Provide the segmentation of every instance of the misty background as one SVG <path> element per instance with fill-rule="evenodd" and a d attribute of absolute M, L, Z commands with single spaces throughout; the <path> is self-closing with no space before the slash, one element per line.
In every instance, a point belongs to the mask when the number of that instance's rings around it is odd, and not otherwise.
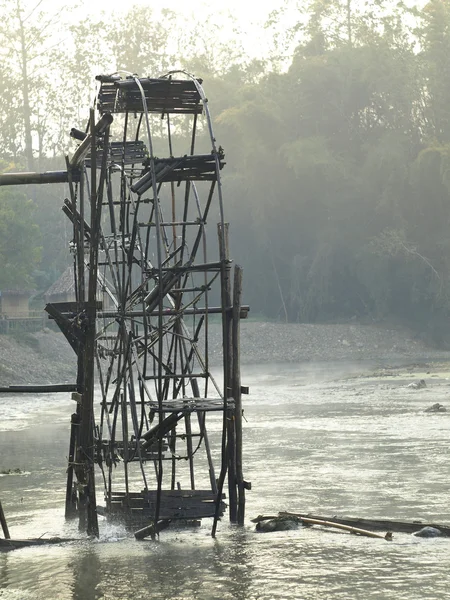
<path fill-rule="evenodd" d="M 204 11 L 194 19 L 167 9 L 154 9 L 142 2 L 118 13 L 89 12 L 76 5 L 37 0 L 0 0 L 2 18 L 0 24 L 0 168 L 2 172 L 65 169 L 65 155 L 74 151 L 68 134 L 73 126 L 84 130 L 95 95 L 95 75 L 123 70 L 154 78 L 174 68 L 183 68 L 203 79 L 218 142 L 225 150 L 226 168 L 222 171 L 226 218 L 230 222 L 231 257 L 244 267 L 244 301 L 256 318 L 297 323 L 398 320 L 427 333 L 437 344 L 450 345 L 450 229 L 450 4 L 443 0 L 420 2 L 325 0 L 286 3 L 270 13 L 259 33 L 252 24 L 250 38 L 244 23 L 228 12 Z M 66 192 L 59 186 L 0 187 L 0 289 L 34 289 L 34 306 L 44 305 L 43 294 L 72 261 L 68 249 L 72 227 L 60 209 Z"/>

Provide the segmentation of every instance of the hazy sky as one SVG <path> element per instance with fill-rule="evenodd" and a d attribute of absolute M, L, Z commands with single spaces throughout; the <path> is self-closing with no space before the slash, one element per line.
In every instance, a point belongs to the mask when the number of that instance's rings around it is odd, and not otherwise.
<path fill-rule="evenodd" d="M 288 9 L 279 22 L 282 26 L 280 31 L 292 25 L 292 19 L 298 18 L 296 7 L 307 4 L 307 0 L 198 0 L 194 3 L 182 0 L 122 0 L 81 0 L 84 14 L 94 14 L 102 11 L 127 12 L 133 4 L 149 6 L 155 10 L 166 8 L 185 16 L 187 29 L 190 21 L 201 23 L 208 16 L 213 16 L 216 23 L 221 23 L 220 14 L 229 13 L 233 16 L 241 33 L 240 41 L 244 49 L 249 56 L 262 57 L 266 55 L 272 40 L 273 33 L 264 29 L 264 25 L 272 11 L 284 7 Z M 224 28 L 222 32 L 222 40 L 232 38 L 234 34 L 228 29 L 229 21 L 223 18 Z M 365 8 L 375 0 L 352 0 L 352 7 L 357 8 Z M 423 5 L 428 0 L 403 0 L 406 5 Z M 68 0 L 50 0 L 50 2 L 64 2 Z M 392 0 L 394 5 L 398 0 Z"/>
<path fill-rule="evenodd" d="M 213 20 L 220 23 L 220 14 L 229 13 L 235 18 L 237 25 L 242 33 L 240 41 L 244 49 L 249 56 L 261 57 L 266 54 L 270 41 L 270 35 L 263 27 L 271 11 L 283 5 L 286 0 L 259 0 L 255 2 L 247 0 L 199 0 L 195 3 L 191 3 L 184 0 L 139 0 L 81 0 L 82 6 L 81 10 L 86 14 L 95 14 L 103 11 L 126 12 L 134 5 L 146 5 L 156 10 L 166 8 L 186 16 L 186 27 L 189 27 L 189 21 L 200 23 L 208 16 L 213 16 Z M 221 42 L 233 36 L 232 31 L 227 28 L 228 22 L 224 19 L 224 27 L 221 38 Z"/>
<path fill-rule="evenodd" d="M 178 12 L 188 14 L 192 12 L 192 6 L 196 7 L 195 11 L 200 20 L 202 11 L 210 13 L 216 10 L 219 12 L 228 10 L 234 14 L 239 21 L 264 21 L 271 10 L 279 6 L 284 2 L 281 0 L 259 0 L 255 3 L 248 0 L 212 0 L 196 2 L 195 4 L 190 3 L 185 0 L 160 0 L 156 3 L 152 0 L 137 0 L 126 2 L 123 0 L 94 0 L 83 0 L 86 6 L 91 10 L 128 10 L 132 4 L 148 5 L 152 7 L 164 8 L 168 8 Z"/>

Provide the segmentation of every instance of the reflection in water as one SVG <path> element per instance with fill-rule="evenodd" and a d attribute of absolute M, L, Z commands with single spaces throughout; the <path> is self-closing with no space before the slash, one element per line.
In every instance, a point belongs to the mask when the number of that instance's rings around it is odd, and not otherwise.
<path fill-rule="evenodd" d="M 90 547 L 80 552 L 77 552 L 75 558 L 68 563 L 69 568 L 73 573 L 73 582 L 71 586 L 72 590 L 71 597 L 75 600 L 96 600 L 105 597 L 101 590 L 102 575 L 102 566 L 98 556 L 94 548 Z"/>
<path fill-rule="evenodd" d="M 101 522 L 101 540 L 84 540 L 62 546 L 33 548 L 0 555 L 0 600 L 70 600 L 123 599 L 212 600 L 383 599 L 448 598 L 450 558 L 450 540 L 442 539 L 425 540 L 397 533 L 392 543 L 312 528 L 258 535 L 249 518 L 282 510 L 401 519 L 419 519 L 449 522 L 448 489 L 448 437 L 450 414 L 424 415 L 423 409 L 436 401 L 446 404 L 448 382 L 431 382 L 427 389 L 411 391 L 402 380 L 368 378 L 343 379 L 343 366 L 279 366 L 248 369 L 243 382 L 252 389 L 245 406 L 245 477 L 252 482 L 253 491 L 248 493 L 247 524 L 244 530 L 229 526 L 225 518 L 220 525 L 216 541 L 210 538 L 210 522 L 195 530 L 168 530 L 162 533 L 160 542 L 138 542 L 126 531 Z M 38 536 L 44 534 L 78 537 L 76 522 L 63 522 L 64 476 L 71 403 L 48 403 L 30 420 L 30 406 L 25 403 L 25 415 L 20 414 L 21 399 L 16 398 L 0 434 L 0 468 L 27 468 L 29 475 L 0 478 L 0 495 L 14 537 Z M 360 365 L 352 367 L 353 374 L 366 368 Z M 21 432 L 13 430 L 17 420 Z"/>

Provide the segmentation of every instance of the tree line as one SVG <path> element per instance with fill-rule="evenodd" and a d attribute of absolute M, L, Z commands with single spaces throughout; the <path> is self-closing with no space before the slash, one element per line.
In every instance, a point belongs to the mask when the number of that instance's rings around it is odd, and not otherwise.
<path fill-rule="evenodd" d="M 64 162 L 69 129 L 82 121 L 93 98 L 93 75 L 123 69 L 143 75 L 157 75 L 172 67 L 183 67 L 203 78 L 215 120 L 216 137 L 225 150 L 227 165 L 223 172 L 227 218 L 230 222 L 232 256 L 245 267 L 245 298 L 256 315 L 295 323 L 357 318 L 379 319 L 391 316 L 430 326 L 446 318 L 450 308 L 450 73 L 450 5 L 444 0 L 433 0 L 416 6 L 379 0 L 363 3 L 352 0 L 312 0 L 294 7 L 292 1 L 271 14 L 264 34 L 270 42 L 262 55 L 245 56 L 236 23 L 230 21 L 228 30 L 236 29 L 235 37 L 220 41 L 220 24 L 211 17 L 187 30 L 171 10 L 157 13 L 146 7 L 132 7 L 124 17 L 107 21 L 87 19 L 64 27 L 64 44 L 50 25 L 59 17 L 39 9 L 28 17 L 22 0 L 0 0 L 10 16 L 0 25 L 0 39 L 7 68 L 1 71 L 0 123 L 1 129 L 0 157 L 5 164 L 38 170 Z M 35 241 L 32 256 L 16 255 L 29 266 L 22 279 L 38 288 L 50 284 L 67 262 L 67 226 L 54 207 L 61 203 L 54 189 L 36 189 L 14 202 L 29 203 L 26 225 Z M 0 191 L 0 212 L 10 204 L 12 191 Z M 9 251 L 1 236 L 0 255 Z M 0 266 L 0 289 L 7 272 Z"/>

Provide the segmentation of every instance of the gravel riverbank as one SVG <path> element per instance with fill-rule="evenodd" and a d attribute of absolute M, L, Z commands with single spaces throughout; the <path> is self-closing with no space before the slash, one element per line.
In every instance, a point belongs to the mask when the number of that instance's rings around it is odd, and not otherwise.
<path fill-rule="evenodd" d="M 450 361 L 450 352 L 432 348 L 410 331 L 403 328 L 383 325 L 341 324 L 285 324 L 241 321 L 241 360 L 243 364 L 315 361 L 346 361 L 373 360 L 388 365 L 434 361 Z M 21 334 L 14 336 L 0 335 L 0 385 L 31 383 L 35 384 L 73 382 L 76 376 L 76 356 L 62 334 L 47 330 L 34 334 Z M 213 323 L 210 327 L 211 364 L 220 364 L 221 346 L 221 326 Z"/>

